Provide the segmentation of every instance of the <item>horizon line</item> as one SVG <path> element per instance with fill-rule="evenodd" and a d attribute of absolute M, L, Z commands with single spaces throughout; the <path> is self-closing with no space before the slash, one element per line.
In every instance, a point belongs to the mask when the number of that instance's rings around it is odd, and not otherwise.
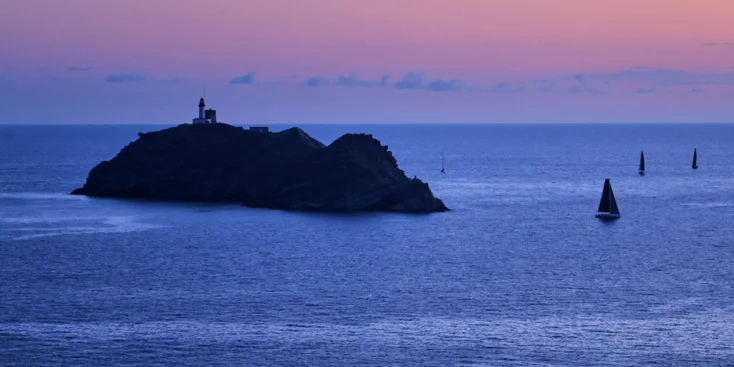
<path fill-rule="evenodd" d="M 326 125 L 345 126 L 370 125 L 575 125 L 680 125 L 703 124 L 714 124 L 719 125 L 734 124 L 734 121 L 700 121 L 694 122 L 674 121 L 646 122 L 624 121 L 578 122 L 537 122 L 523 121 L 521 122 L 388 122 L 344 123 L 300 122 L 302 123 L 290 122 L 260 123 L 222 123 L 234 126 L 284 126 L 317 125 L 322 126 Z M 170 127 L 189 124 L 192 123 L 80 123 L 28 123 L 24 124 L 12 123 L 8 124 L 0 122 L 0 126 L 11 126 L 16 127 L 21 126 L 33 126 L 38 127 L 49 126 L 170 126 Z"/>

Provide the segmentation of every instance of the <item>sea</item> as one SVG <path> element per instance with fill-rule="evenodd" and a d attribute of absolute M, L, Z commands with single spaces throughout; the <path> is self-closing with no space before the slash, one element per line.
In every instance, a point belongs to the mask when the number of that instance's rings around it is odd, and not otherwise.
<path fill-rule="evenodd" d="M 407 175 L 423 178 L 452 211 L 426 215 L 380 213 L 321 214 L 245 208 L 238 205 L 99 199 L 68 195 L 83 184 L 91 167 L 112 158 L 141 132 L 163 129 L 165 125 L 0 126 L 0 366 L 721 366 L 734 364 L 734 124 L 654 124 L 520 124 L 300 125 L 307 133 L 327 144 L 349 131 L 369 133 L 389 147 Z M 594 218 L 606 178 L 610 179 L 621 214 L 618 221 L 604 223 Z M 645 153 L 647 173 L 638 176 L 639 152 Z M 698 152 L 698 170 L 691 169 L 694 147 Z M 445 157 L 446 173 L 440 173 L 442 153 Z"/>

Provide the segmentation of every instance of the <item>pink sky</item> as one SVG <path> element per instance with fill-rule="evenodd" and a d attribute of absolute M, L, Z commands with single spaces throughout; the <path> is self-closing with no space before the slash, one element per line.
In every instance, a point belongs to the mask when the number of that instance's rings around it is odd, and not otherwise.
<path fill-rule="evenodd" d="M 728 0 L 363 0 L 10 0 L 4 3 L 0 24 L 0 96 L 13 100 L 8 123 L 73 122 L 170 122 L 191 115 L 190 105 L 206 84 L 211 104 L 234 122 L 421 122 L 562 121 L 734 121 L 734 1 Z M 411 71 L 424 78 L 407 88 L 396 88 L 400 80 Z M 253 84 L 231 85 L 229 80 L 253 72 Z M 336 86 L 337 77 L 358 74 L 351 86 Z M 318 87 L 303 86 L 312 77 L 322 77 Z M 121 99 L 138 104 L 131 109 L 118 104 Z M 381 75 L 391 75 L 387 83 L 378 84 Z M 72 112 L 83 107 L 89 112 L 83 116 Z"/>

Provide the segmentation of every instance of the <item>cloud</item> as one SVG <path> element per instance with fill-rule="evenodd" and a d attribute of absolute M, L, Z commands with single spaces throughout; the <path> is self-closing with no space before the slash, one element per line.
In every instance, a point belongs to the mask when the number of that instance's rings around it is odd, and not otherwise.
<path fill-rule="evenodd" d="M 531 84 L 535 86 L 534 91 L 541 93 L 572 93 L 576 94 L 580 93 L 599 94 L 609 93 L 613 90 L 614 85 L 608 78 L 604 78 L 600 75 L 576 73 L 578 74 L 564 75 L 545 78 L 540 78 L 531 80 Z M 644 67 L 635 67 L 639 70 Z"/>
<path fill-rule="evenodd" d="M 633 87 L 646 89 L 687 86 L 734 85 L 734 73 L 694 73 L 676 69 L 654 68 L 647 66 L 637 66 L 613 72 L 590 74 L 574 74 L 535 79 L 531 83 L 538 85 L 537 92 L 553 92 L 560 93 L 564 92 L 579 93 L 585 92 L 598 93 L 604 93 L 612 91 L 615 84 L 627 85 L 627 88 Z"/>
<path fill-rule="evenodd" d="M 641 67 L 640 66 L 616 72 L 592 75 L 595 78 L 602 78 L 622 82 L 627 82 L 648 83 L 653 85 L 666 87 L 673 86 L 702 85 L 734 85 L 734 73 L 692 73 L 684 70 L 660 68 Z"/>
<path fill-rule="evenodd" d="M 561 87 L 561 92 L 578 93 L 583 93 L 598 94 L 610 92 L 612 88 L 612 83 L 608 80 L 595 80 L 597 79 L 590 80 L 585 74 L 577 74 L 572 76 L 573 81 L 570 86 Z"/>
<path fill-rule="evenodd" d="M 306 81 L 304 85 L 310 87 L 324 86 L 329 84 L 330 83 L 328 79 L 324 77 L 311 77 Z"/>
<path fill-rule="evenodd" d="M 387 74 L 378 79 L 360 79 L 356 73 L 338 76 L 334 79 L 318 76 L 312 77 L 305 81 L 304 86 L 317 87 L 330 85 L 344 87 L 390 87 L 400 90 L 455 91 L 470 91 L 501 94 L 518 93 L 596 94 L 601 95 L 617 92 L 642 94 L 659 93 L 668 90 L 675 92 L 685 91 L 693 89 L 701 89 L 706 86 L 734 86 L 734 72 L 726 73 L 699 73 L 676 69 L 658 68 L 645 65 L 638 65 L 615 71 L 596 73 L 572 73 L 527 80 L 505 80 L 494 84 L 473 86 L 458 78 L 448 79 L 437 78 L 431 79 L 421 72 L 407 72 L 400 78 L 390 83 L 391 77 Z"/>
<path fill-rule="evenodd" d="M 393 84 L 393 87 L 397 89 L 420 89 L 432 91 L 455 91 L 464 89 L 465 85 L 463 81 L 459 79 L 452 79 L 448 80 L 444 79 L 434 79 L 426 84 L 424 74 L 417 72 L 408 72 L 399 80 Z"/>
<path fill-rule="evenodd" d="M 72 72 L 87 72 L 93 70 L 93 67 L 91 66 L 75 66 L 68 68 L 67 71 Z"/>
<path fill-rule="evenodd" d="M 395 89 L 422 89 L 424 80 L 423 74 L 414 72 L 410 72 L 405 74 L 405 76 L 394 84 Z"/>
<path fill-rule="evenodd" d="M 144 76 L 137 74 L 115 73 L 117 74 L 111 74 L 106 77 L 106 82 L 111 83 L 139 82 L 147 80 Z"/>
<path fill-rule="evenodd" d="M 498 93 L 502 94 L 509 93 L 517 93 L 525 91 L 527 89 L 521 85 L 517 85 L 507 81 L 503 81 L 489 87 L 488 91 L 494 93 Z"/>
<path fill-rule="evenodd" d="M 428 90 L 437 91 L 455 91 L 463 89 L 464 84 L 461 80 L 457 79 L 448 80 L 436 79 L 429 83 L 427 87 Z"/>
<path fill-rule="evenodd" d="M 246 74 L 241 76 L 237 76 L 232 79 L 229 83 L 230 84 L 236 84 L 234 85 L 243 84 L 253 84 L 255 81 L 255 72 L 250 72 Z"/>
<path fill-rule="evenodd" d="M 692 91 L 690 92 L 695 93 L 702 93 L 704 90 L 701 88 L 694 88 L 690 90 Z"/>
<path fill-rule="evenodd" d="M 463 81 L 459 79 L 443 80 L 445 79 L 437 79 L 427 82 L 423 74 L 418 72 L 408 72 L 399 80 L 392 84 L 392 87 L 399 89 L 420 89 L 434 91 L 454 91 L 464 89 L 465 85 Z M 390 75 L 385 74 L 378 80 L 367 80 L 359 79 L 356 73 L 339 76 L 333 83 L 333 85 L 343 87 L 385 87 L 389 85 Z M 331 85 L 332 81 L 325 77 L 312 77 L 307 80 L 304 85 L 310 87 L 318 87 Z"/>
<path fill-rule="evenodd" d="M 354 87 L 369 87 L 386 86 L 388 81 L 390 77 L 389 75 L 384 75 L 378 80 L 358 80 L 356 73 L 346 76 L 339 76 L 337 79 L 335 84 L 339 86 Z"/>

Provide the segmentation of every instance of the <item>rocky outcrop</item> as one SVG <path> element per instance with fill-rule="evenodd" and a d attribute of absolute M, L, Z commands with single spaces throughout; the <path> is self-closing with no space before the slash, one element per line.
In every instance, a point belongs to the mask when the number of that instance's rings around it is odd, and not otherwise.
<path fill-rule="evenodd" d="M 225 124 L 186 124 L 160 131 L 142 134 L 110 161 L 103 161 L 91 170 L 84 186 L 71 194 L 105 197 L 184 201 L 213 201 L 242 203 L 247 206 L 280 209 L 326 211 L 355 211 L 436 212 L 448 210 L 441 200 L 434 197 L 427 184 L 416 178 L 410 179 L 398 167 L 397 162 L 389 150 L 369 134 L 346 134 L 326 147 L 297 127 L 275 133 L 251 131 Z"/>

